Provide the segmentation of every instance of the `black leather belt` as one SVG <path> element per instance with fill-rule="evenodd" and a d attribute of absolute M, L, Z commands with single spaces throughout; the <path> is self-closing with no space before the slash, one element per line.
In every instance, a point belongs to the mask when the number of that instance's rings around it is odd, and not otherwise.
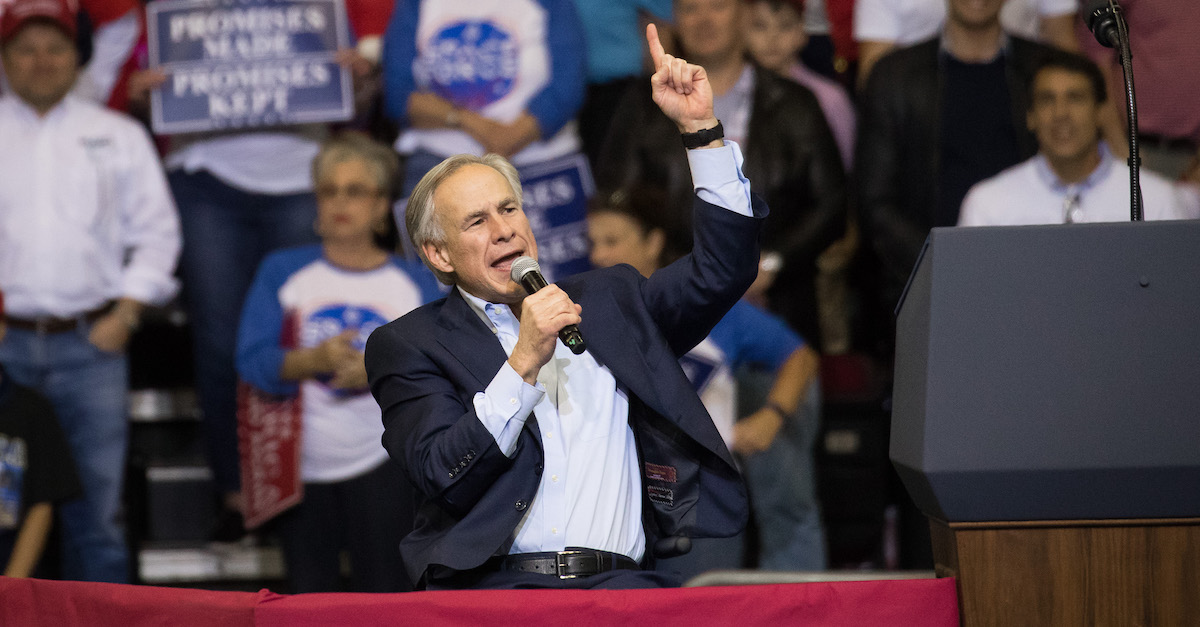
<path fill-rule="evenodd" d="M 608 571 L 620 569 L 640 570 L 638 563 L 624 555 L 605 551 L 580 548 L 569 548 L 563 551 L 513 554 L 494 558 L 500 570 L 542 574 L 554 576 L 565 579 L 589 576 Z"/>
<path fill-rule="evenodd" d="M 29 319 L 7 316 L 3 318 L 5 323 L 12 328 L 36 332 L 40 334 L 52 334 L 76 330 L 82 324 L 89 324 L 94 322 L 111 311 L 116 303 L 111 301 L 98 308 L 69 318 L 61 318 L 48 316 Z"/>

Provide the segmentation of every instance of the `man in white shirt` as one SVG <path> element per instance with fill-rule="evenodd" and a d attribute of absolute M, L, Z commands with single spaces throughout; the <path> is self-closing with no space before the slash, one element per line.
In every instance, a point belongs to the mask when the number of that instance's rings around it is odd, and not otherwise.
<path fill-rule="evenodd" d="M 10 332 L 0 347 L 0 359 L 14 380 L 37 389 L 52 400 L 80 470 L 85 496 L 63 505 L 63 573 L 66 578 L 118 582 L 128 580 L 128 558 L 119 503 L 127 437 L 127 359 L 123 351 L 138 323 L 143 304 L 167 301 L 176 291 L 173 273 L 180 246 L 178 221 L 157 156 L 145 130 L 136 121 L 70 94 L 78 73 L 74 17 L 65 0 L 27 0 L 11 7 L 0 21 L 0 52 L 12 92 L 0 98 L 0 173 L 0 286 L 7 294 L 6 322 Z"/>
<path fill-rule="evenodd" d="M 691 537 L 733 536 L 747 519 L 746 492 L 727 447 L 676 360 L 705 336 L 756 277 L 757 241 L 767 207 L 751 195 L 736 145 L 723 143 L 705 70 L 665 54 L 652 24 L 648 35 L 657 69 L 651 80 L 654 100 L 682 135 L 696 188 L 696 244 L 691 254 L 646 279 L 630 266 L 621 265 L 569 277 L 529 295 L 509 277 L 517 256 L 537 257 L 538 247 L 524 213 L 516 170 L 499 156 L 457 155 L 434 167 L 413 190 L 406 216 L 409 235 L 427 264 L 443 282 L 456 285 L 449 295 L 374 331 L 366 347 L 366 365 L 372 391 L 383 412 L 385 445 L 423 496 L 414 531 L 400 543 L 411 577 L 430 588 L 628 588 L 679 584 L 663 573 L 646 572 L 654 557 L 687 552 Z M 577 325 L 587 346 L 577 354 L 558 340 L 566 325 Z"/>
<path fill-rule="evenodd" d="M 1119 221 L 1130 221 L 1130 196 L 1129 171 L 1115 160 L 1101 139 L 1101 113 L 1106 100 L 1106 86 L 1099 68 L 1082 56 L 1062 54 L 1051 57 L 1038 66 L 1031 83 L 1027 122 L 1037 139 L 1039 150 L 1037 155 L 973 186 L 963 203 L 958 224 L 968 226 L 1042 224 Z M 1200 207 L 1195 195 L 1147 169 L 1141 175 L 1144 218 L 1150 220 L 1200 218 Z"/>

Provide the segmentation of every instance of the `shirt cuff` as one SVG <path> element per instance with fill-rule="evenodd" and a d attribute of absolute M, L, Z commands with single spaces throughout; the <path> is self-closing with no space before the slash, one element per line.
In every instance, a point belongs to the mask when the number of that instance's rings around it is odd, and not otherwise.
<path fill-rule="evenodd" d="M 686 150 L 696 194 L 701 200 L 748 217 L 753 216 L 751 205 L 750 182 L 741 171 L 743 156 L 737 143 L 726 139 L 725 145 L 719 148 L 693 149 Z"/>
<path fill-rule="evenodd" d="M 125 268 L 121 280 L 121 296 L 149 305 L 163 305 L 177 294 L 179 289 L 179 282 L 173 277 L 156 269 L 146 267 L 130 265 Z"/>
<path fill-rule="evenodd" d="M 486 429 L 491 433 L 501 451 L 510 458 L 516 447 L 517 440 L 525 422 L 535 406 L 545 394 L 545 387 L 539 382 L 535 387 L 525 382 L 506 361 L 484 391 L 476 393 L 473 399 L 473 403 L 477 416 Z"/>

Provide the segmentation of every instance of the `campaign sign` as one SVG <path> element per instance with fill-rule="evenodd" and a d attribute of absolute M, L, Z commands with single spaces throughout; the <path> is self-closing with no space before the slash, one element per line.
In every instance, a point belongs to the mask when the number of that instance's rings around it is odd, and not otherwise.
<path fill-rule="evenodd" d="M 300 474 L 302 434 L 301 399 L 297 396 L 272 396 L 244 382 L 238 382 L 237 430 L 239 459 L 242 487 L 244 525 L 248 529 L 253 529 L 303 500 L 303 485 Z"/>
<path fill-rule="evenodd" d="M 589 248 L 586 232 L 586 212 L 588 199 L 594 194 L 594 186 L 586 157 L 579 152 L 566 157 L 519 168 L 519 173 L 523 190 L 523 207 L 537 241 L 539 262 L 543 274 L 549 282 L 590 269 Z"/>
<path fill-rule="evenodd" d="M 327 121 L 343 121 L 353 117 L 353 94 L 350 74 L 335 62 L 336 50 L 349 47 L 349 31 L 343 0 L 158 0 L 147 5 L 149 66 L 163 70 L 168 76 L 166 83 L 152 92 L 152 126 L 156 133 L 166 134 Z"/>

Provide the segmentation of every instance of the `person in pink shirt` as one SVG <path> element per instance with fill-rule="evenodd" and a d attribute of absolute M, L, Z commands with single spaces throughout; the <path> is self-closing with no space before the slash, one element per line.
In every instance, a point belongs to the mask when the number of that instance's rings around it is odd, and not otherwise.
<path fill-rule="evenodd" d="M 1200 70 L 1200 38 L 1196 37 L 1195 23 L 1200 17 L 1200 4 L 1192 0 L 1121 0 L 1122 11 L 1128 24 L 1138 108 L 1138 131 L 1143 167 L 1173 180 L 1181 179 L 1200 184 L 1200 105 L 1200 84 L 1194 80 Z M 1128 137 L 1123 76 L 1117 51 L 1099 45 L 1091 34 L 1081 28 L 1080 35 L 1085 53 L 1107 73 L 1111 107 L 1105 125 L 1105 139 L 1115 155 L 1122 159 L 1128 156 Z"/>

